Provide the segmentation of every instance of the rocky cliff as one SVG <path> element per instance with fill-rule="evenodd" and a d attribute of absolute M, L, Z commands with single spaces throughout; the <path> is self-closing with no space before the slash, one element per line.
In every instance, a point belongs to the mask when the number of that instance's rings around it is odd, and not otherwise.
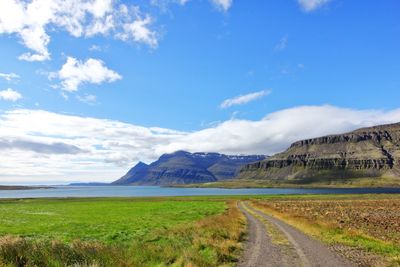
<path fill-rule="evenodd" d="M 397 124 L 385 125 L 361 129 L 345 134 L 327 136 L 295 142 L 287 151 L 273 156 L 266 160 L 260 161 L 255 163 L 247 164 L 240 172 L 239 178 L 249 179 L 292 180 L 302 182 L 310 182 L 331 179 L 356 178 L 367 177 L 400 177 L 400 123 Z"/>
<path fill-rule="evenodd" d="M 127 185 L 131 184 L 140 185 L 165 185 L 184 184 L 212 182 L 234 178 L 245 164 L 262 160 L 266 156 L 232 156 L 215 153 L 191 153 L 183 151 L 179 151 L 174 153 L 162 155 L 158 160 L 148 165 L 140 162 L 135 166 L 125 175 L 113 183 L 116 185 Z"/>

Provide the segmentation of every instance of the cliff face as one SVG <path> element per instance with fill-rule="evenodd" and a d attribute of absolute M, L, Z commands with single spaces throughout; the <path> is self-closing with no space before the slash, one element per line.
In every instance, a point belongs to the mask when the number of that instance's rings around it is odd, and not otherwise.
<path fill-rule="evenodd" d="M 396 124 L 386 125 L 360 129 L 346 134 L 328 136 L 299 141 L 292 144 L 288 150 L 262 161 L 246 165 L 240 172 L 239 178 L 252 179 L 289 180 L 306 180 L 333 179 L 367 177 L 378 177 L 382 176 L 395 177 L 400 177 L 400 123 Z"/>
<path fill-rule="evenodd" d="M 262 160 L 265 156 L 231 156 L 215 153 L 191 153 L 183 151 L 179 151 L 174 153 L 162 155 L 158 160 L 148 165 L 143 163 L 139 163 L 134 167 L 125 175 L 113 183 L 117 185 L 127 185 L 131 184 L 142 185 L 167 185 L 180 184 L 201 183 L 212 182 L 234 178 L 245 164 Z"/>

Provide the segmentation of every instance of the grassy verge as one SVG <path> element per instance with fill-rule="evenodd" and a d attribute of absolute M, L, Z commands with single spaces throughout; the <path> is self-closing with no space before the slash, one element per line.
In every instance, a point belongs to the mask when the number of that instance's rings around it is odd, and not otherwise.
<path fill-rule="evenodd" d="M 286 197 L 271 198 L 267 201 L 262 199 L 252 200 L 252 205 L 258 209 L 270 214 L 327 243 L 352 260 L 362 265 L 385 266 L 400 266 L 400 226 L 399 222 L 400 202 L 400 196 L 391 196 L 364 197 L 350 196 L 339 198 L 335 198 L 335 196 L 319 197 L 318 196 L 295 198 Z"/>
<path fill-rule="evenodd" d="M 161 262 L 165 264 L 173 264 L 177 266 L 233 266 L 238 261 L 241 250 L 241 243 L 243 240 L 245 232 L 245 220 L 243 216 L 236 206 L 236 202 L 229 202 L 229 208 L 224 214 L 205 218 L 192 226 L 183 226 L 176 228 L 171 231 L 155 234 L 155 238 L 158 242 L 154 244 L 148 242 L 144 248 L 147 255 L 141 253 L 136 255 L 134 262 L 140 266 L 146 266 L 145 262 L 153 262 L 151 263 Z M 143 247 L 143 244 L 139 244 L 135 247 Z"/>
<path fill-rule="evenodd" d="M 233 266 L 240 254 L 242 240 L 245 230 L 245 220 L 233 201 L 198 199 L 185 200 L 184 198 L 166 199 L 93 199 L 0 201 L 0 227 L 2 235 L 0 239 L 0 266 L 140 266 Z"/>

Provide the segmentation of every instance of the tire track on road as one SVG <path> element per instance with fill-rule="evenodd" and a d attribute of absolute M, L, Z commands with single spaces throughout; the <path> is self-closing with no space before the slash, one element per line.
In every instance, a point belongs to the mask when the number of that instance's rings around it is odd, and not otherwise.
<path fill-rule="evenodd" d="M 293 266 L 316 267 L 320 266 L 327 267 L 349 267 L 354 265 L 332 251 L 325 245 L 321 242 L 314 239 L 282 221 L 276 218 L 266 214 L 252 207 L 246 203 L 240 202 L 239 206 L 240 210 L 244 213 L 249 223 L 249 241 L 247 245 L 244 257 L 238 266 L 243 267 L 270 266 Z M 285 249 L 282 245 L 278 245 L 273 242 L 268 232 L 267 228 L 274 227 L 284 235 L 290 243 L 294 250 L 296 255 L 292 253 L 285 253 Z M 267 223 L 262 223 L 263 219 Z"/>

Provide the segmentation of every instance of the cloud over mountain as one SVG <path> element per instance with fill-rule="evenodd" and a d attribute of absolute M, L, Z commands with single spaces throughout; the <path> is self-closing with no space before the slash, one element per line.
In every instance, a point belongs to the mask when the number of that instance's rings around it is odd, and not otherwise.
<path fill-rule="evenodd" d="M 257 121 L 236 119 L 227 120 L 213 127 L 192 132 L 187 132 L 155 127 L 145 127 L 113 120 L 66 115 L 39 110 L 18 110 L 3 112 L 0 116 L 0 148 L 8 151 L 0 156 L 0 167 L 3 171 L 3 176 L 12 177 L 16 175 L 29 178 L 32 173 L 41 175 L 41 179 L 68 179 L 68 175 L 85 180 L 95 179 L 109 181 L 126 171 L 126 166 L 132 165 L 140 160 L 149 162 L 154 160 L 162 154 L 179 150 L 214 152 L 229 154 L 271 154 L 285 150 L 291 143 L 300 139 L 345 132 L 366 126 L 396 122 L 400 122 L 400 110 L 383 111 L 379 110 L 357 110 L 326 105 L 324 106 L 300 106 L 271 113 Z"/>

